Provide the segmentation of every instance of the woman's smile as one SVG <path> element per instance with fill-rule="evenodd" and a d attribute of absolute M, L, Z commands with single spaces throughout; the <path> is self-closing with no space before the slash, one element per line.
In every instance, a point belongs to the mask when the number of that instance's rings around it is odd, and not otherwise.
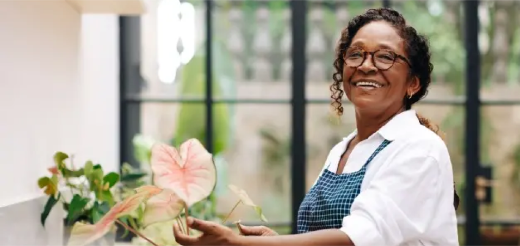
<path fill-rule="evenodd" d="M 367 92 L 383 88 L 385 85 L 385 84 L 374 80 L 362 79 L 352 82 L 351 83 L 352 87 L 357 88 L 363 91 Z"/>

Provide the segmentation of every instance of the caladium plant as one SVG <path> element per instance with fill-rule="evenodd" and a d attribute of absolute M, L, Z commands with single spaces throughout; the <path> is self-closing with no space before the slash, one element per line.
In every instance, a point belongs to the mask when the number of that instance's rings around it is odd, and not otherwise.
<path fill-rule="evenodd" d="M 39 178 L 37 184 L 49 198 L 41 213 L 41 223 L 45 228 L 45 223 L 49 214 L 56 205 L 61 205 L 66 212 L 65 226 L 71 225 L 77 221 L 87 221 L 90 223 L 96 223 L 109 208 L 115 204 L 115 194 L 112 190 L 118 183 L 120 179 L 120 175 L 114 172 L 105 173 L 100 163 L 95 165 L 92 161 L 88 161 L 78 169 L 73 161 L 74 157 L 59 151 L 53 155 L 54 165 L 46 170 L 52 175 Z"/>
<path fill-rule="evenodd" d="M 164 221 L 175 220 L 183 227 L 181 217 L 183 210 L 185 219 L 189 216 L 188 211 L 189 207 L 207 198 L 215 188 L 216 182 L 216 170 L 212 156 L 197 139 L 192 138 L 182 143 L 178 149 L 163 143 L 154 144 L 151 151 L 151 165 L 153 176 L 153 185 L 147 185 L 135 189 L 135 193 L 115 205 L 96 224 L 85 224 L 79 221 L 73 227 L 68 245 L 82 246 L 90 243 L 104 236 L 115 223 L 120 224 L 138 236 L 157 246 L 152 240 L 119 220 L 122 216 L 130 214 L 141 206 L 145 207 L 141 222 L 145 226 Z M 240 197 L 238 204 L 243 204 L 254 207 L 264 222 L 266 220 L 259 207 L 255 205 L 245 192 L 237 187 L 232 186 L 228 187 Z M 185 233 L 190 234 L 189 229 L 185 226 Z M 230 213 L 236 208 L 235 206 Z"/>
<path fill-rule="evenodd" d="M 252 207 L 257 213 L 260 218 L 263 222 L 267 222 L 267 220 L 265 216 L 262 211 L 261 207 L 260 207 L 254 203 L 247 193 L 242 189 L 241 189 L 234 185 L 228 185 L 229 189 L 236 194 L 239 198 L 238 202 L 235 205 L 224 221 L 224 223 L 227 219 L 236 208 L 241 204 Z"/>

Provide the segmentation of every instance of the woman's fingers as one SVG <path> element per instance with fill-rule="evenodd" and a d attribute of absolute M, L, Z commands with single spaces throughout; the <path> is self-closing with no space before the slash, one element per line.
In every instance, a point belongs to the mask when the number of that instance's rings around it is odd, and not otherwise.
<path fill-rule="evenodd" d="M 252 226 L 247 226 L 239 224 L 237 224 L 237 226 L 239 230 L 241 235 L 246 235 L 244 236 L 253 235 L 261 235 L 262 233 L 260 229 L 256 227 Z"/>
<path fill-rule="evenodd" d="M 247 226 L 239 224 L 237 224 L 238 227 L 240 231 L 241 235 L 250 236 L 261 236 L 272 235 L 276 235 L 276 233 L 270 229 L 264 226 Z"/>
<path fill-rule="evenodd" d="M 218 234 L 221 226 L 220 225 L 213 222 L 205 221 L 189 217 L 188 220 L 188 226 L 203 233 L 214 234 Z"/>
<path fill-rule="evenodd" d="M 181 245 L 193 245 L 197 243 L 198 238 L 189 236 L 183 233 L 180 229 L 178 224 L 174 224 L 173 228 L 173 232 L 176 242 L 180 244 Z"/>

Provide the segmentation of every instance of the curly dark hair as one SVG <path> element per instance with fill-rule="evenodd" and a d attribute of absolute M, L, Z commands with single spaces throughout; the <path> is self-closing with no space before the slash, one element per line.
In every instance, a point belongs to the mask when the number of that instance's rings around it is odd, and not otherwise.
<path fill-rule="evenodd" d="M 417 33 L 416 29 L 408 25 L 404 17 L 398 12 L 392 9 L 386 8 L 368 9 L 365 13 L 364 13 L 353 18 L 342 31 L 340 39 L 336 48 L 336 57 L 333 64 L 335 69 L 333 76 L 334 83 L 330 86 L 332 103 L 331 104 L 340 117 L 343 113 L 343 107 L 341 102 L 344 92 L 342 88 L 343 82 L 343 70 L 345 62 L 344 60 L 345 52 L 351 44 L 353 38 L 360 28 L 369 23 L 375 21 L 385 21 L 393 26 L 406 43 L 405 50 L 411 65 L 410 73 L 419 79 L 420 87 L 419 91 L 410 98 L 406 97 L 402 99 L 406 110 L 411 109 L 412 105 L 426 96 L 431 82 L 431 74 L 433 70 L 433 65 L 430 60 L 431 56 L 428 39 L 424 36 Z M 428 119 L 418 114 L 417 115 L 420 123 L 437 134 L 439 134 L 439 128 Z M 454 204 L 456 210 L 459 204 L 459 198 L 455 190 L 454 199 Z"/>

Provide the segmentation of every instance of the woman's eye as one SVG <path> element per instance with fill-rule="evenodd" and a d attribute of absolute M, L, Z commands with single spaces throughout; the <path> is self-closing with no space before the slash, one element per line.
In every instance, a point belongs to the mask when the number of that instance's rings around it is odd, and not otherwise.
<path fill-rule="evenodd" d="M 382 59 L 391 60 L 393 60 L 393 56 L 389 54 L 384 54 L 377 56 Z"/>
<path fill-rule="evenodd" d="M 360 57 L 361 55 L 361 53 L 359 52 L 356 52 L 348 54 L 348 56 L 347 57 L 351 58 Z"/>

